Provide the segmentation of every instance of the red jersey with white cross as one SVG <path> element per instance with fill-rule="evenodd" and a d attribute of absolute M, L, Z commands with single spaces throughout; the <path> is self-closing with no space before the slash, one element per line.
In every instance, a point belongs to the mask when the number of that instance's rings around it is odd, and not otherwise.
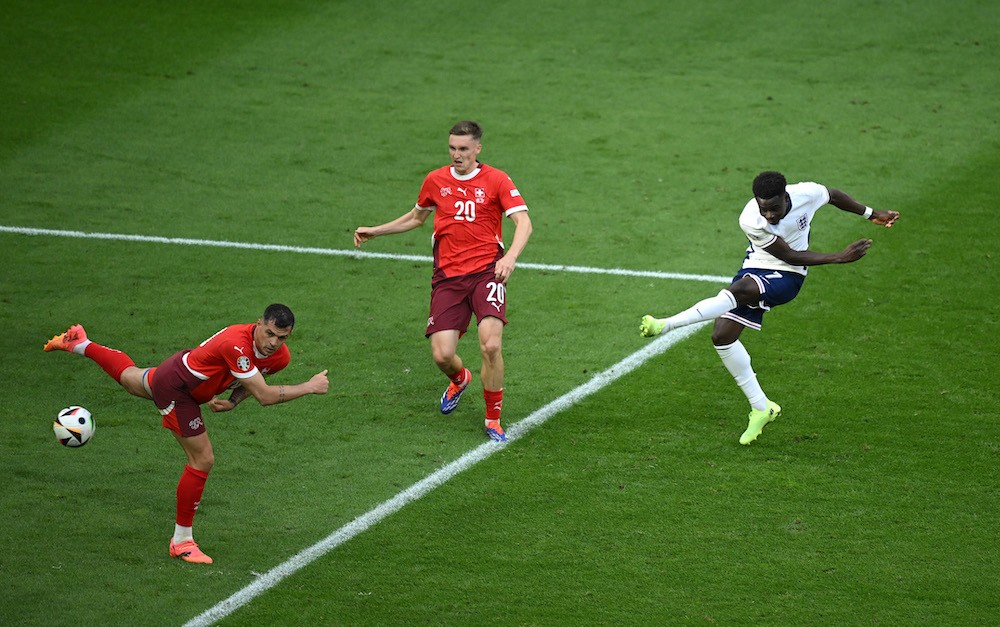
<path fill-rule="evenodd" d="M 189 372 L 202 381 L 191 390 L 192 397 L 199 403 L 204 403 L 233 385 L 236 380 L 249 378 L 259 372 L 265 375 L 280 371 L 290 363 L 290 351 L 284 344 L 268 358 L 257 352 L 253 340 L 253 334 L 256 324 L 239 324 L 226 327 L 183 356 L 183 361 Z"/>
<path fill-rule="evenodd" d="M 429 173 L 423 182 L 416 205 L 417 209 L 435 211 L 433 240 L 434 262 L 434 283 L 445 278 L 478 273 L 488 269 L 503 255 L 502 222 L 503 218 L 519 211 L 526 211 L 527 207 L 509 176 L 501 170 L 480 163 L 477 168 L 467 175 L 458 175 L 451 166 L 445 166 Z"/>

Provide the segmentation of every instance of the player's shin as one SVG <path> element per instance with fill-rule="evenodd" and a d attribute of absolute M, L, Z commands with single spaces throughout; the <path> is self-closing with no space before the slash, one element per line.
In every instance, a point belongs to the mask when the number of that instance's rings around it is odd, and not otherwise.
<path fill-rule="evenodd" d="M 177 487 L 176 516 L 176 524 L 182 527 L 192 527 L 194 516 L 201 499 L 209 473 L 198 470 L 186 464 Z"/>
<path fill-rule="evenodd" d="M 752 408 L 758 410 L 767 410 L 767 398 L 760 385 L 752 368 L 750 355 L 741 342 L 737 340 L 731 344 L 722 346 L 715 346 L 716 350 L 727 369 L 746 396 Z"/>

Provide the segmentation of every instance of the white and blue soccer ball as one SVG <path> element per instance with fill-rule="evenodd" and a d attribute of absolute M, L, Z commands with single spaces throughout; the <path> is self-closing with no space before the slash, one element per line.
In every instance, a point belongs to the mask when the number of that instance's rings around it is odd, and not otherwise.
<path fill-rule="evenodd" d="M 94 419 L 88 410 L 79 406 L 71 406 L 60 410 L 52 426 L 57 439 L 62 445 L 69 447 L 81 447 L 91 439 L 96 429 Z"/>

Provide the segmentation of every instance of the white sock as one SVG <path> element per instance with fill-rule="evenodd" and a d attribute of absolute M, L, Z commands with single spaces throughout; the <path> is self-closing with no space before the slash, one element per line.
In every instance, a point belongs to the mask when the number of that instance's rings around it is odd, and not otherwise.
<path fill-rule="evenodd" d="M 738 303 L 732 293 L 727 289 L 723 289 L 715 296 L 702 300 L 685 310 L 666 319 L 667 324 L 663 332 L 707 320 L 712 320 L 737 307 Z"/>
<path fill-rule="evenodd" d="M 740 341 L 728 345 L 715 347 L 724 364 L 746 396 L 753 409 L 763 411 L 767 409 L 767 398 L 758 381 L 755 373 L 752 368 L 750 355 Z"/>
<path fill-rule="evenodd" d="M 173 540 L 174 544 L 178 544 L 184 541 L 193 540 L 193 531 L 192 527 L 186 527 L 175 524 L 175 530 Z"/>
<path fill-rule="evenodd" d="M 84 355 L 86 349 L 88 345 L 92 343 L 92 341 L 88 339 L 81 342 L 73 347 L 73 352 L 80 355 Z"/>

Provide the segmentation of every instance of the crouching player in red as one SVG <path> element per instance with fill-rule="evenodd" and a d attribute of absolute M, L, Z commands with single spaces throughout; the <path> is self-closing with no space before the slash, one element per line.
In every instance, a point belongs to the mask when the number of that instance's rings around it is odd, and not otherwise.
<path fill-rule="evenodd" d="M 194 563 L 212 563 L 212 559 L 200 550 L 193 538 L 193 518 L 202 496 L 207 478 L 214 464 L 214 453 L 201 412 L 201 405 L 207 403 L 213 412 L 229 411 L 250 395 L 262 405 L 281 403 L 310 394 L 326 394 L 329 384 L 326 370 L 297 385 L 268 385 L 263 376 L 280 371 L 290 363 L 290 352 L 285 344 L 294 327 L 294 315 L 286 305 L 271 304 L 255 324 L 239 324 L 226 327 L 194 348 L 180 351 L 156 367 L 139 369 L 127 354 L 92 342 L 81 325 L 74 325 L 64 333 L 55 336 L 44 347 L 44 351 L 63 350 L 86 356 L 98 364 L 130 394 L 153 401 L 162 417 L 163 426 L 171 430 L 186 454 L 187 461 L 177 487 L 175 532 L 169 546 L 170 556 Z M 233 392 L 227 400 L 215 397 L 231 387 Z"/>

